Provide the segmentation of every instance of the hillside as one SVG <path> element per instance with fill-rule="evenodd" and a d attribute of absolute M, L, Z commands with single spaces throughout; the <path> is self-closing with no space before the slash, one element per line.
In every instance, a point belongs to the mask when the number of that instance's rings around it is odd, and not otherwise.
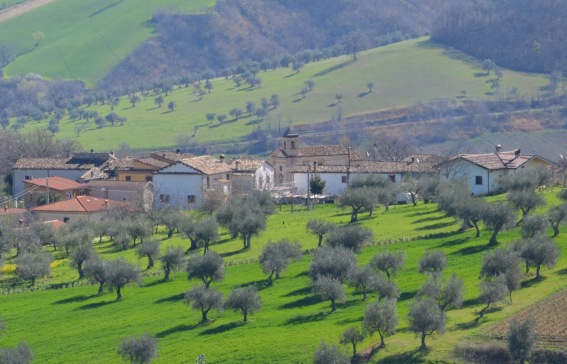
<path fill-rule="evenodd" d="M 179 136 L 185 137 L 183 143 L 239 142 L 258 129 L 266 131 L 272 130 L 275 137 L 289 125 L 299 125 L 334 119 L 336 128 L 344 125 L 343 119 L 355 115 L 442 99 L 458 102 L 465 100 L 494 100 L 488 77 L 481 72 L 477 62 L 451 49 L 421 38 L 371 50 L 361 54 L 357 61 L 345 56 L 307 64 L 297 73 L 286 67 L 257 74 L 262 81 L 261 87 L 251 87 L 243 82 L 239 88 L 231 79 L 219 78 L 213 80 L 211 93 L 205 93 L 202 98 L 195 94 L 195 87 L 181 87 L 165 96 L 163 106 L 158 108 L 154 100 L 158 95 L 152 92 L 133 107 L 124 96 L 113 111 L 128 120 L 122 125 L 100 127 L 84 120 L 71 121 L 67 115 L 59 124 L 59 137 L 68 137 L 78 141 L 87 149 L 107 150 L 114 149 L 124 142 L 132 148 L 159 148 L 180 145 Z M 546 82 L 545 77 L 505 70 L 500 86 L 501 96 L 515 87 L 517 96 L 529 100 Z M 247 117 L 246 102 L 252 101 L 259 107 L 261 98 L 269 99 L 274 93 L 279 96 L 280 104 L 278 108 L 269 107 L 269 112 L 260 123 L 257 116 Z M 226 114 L 228 119 L 221 125 L 216 119 L 210 124 L 205 117 L 207 113 Z M 85 109 L 96 110 L 102 116 L 111 112 L 109 105 L 99 105 Z M 237 121 L 227 115 L 236 106 L 245 112 Z M 307 80 L 314 80 L 314 87 L 303 96 L 301 92 Z M 29 123 L 23 130 L 32 127 L 47 128 L 47 120 L 39 123 Z M 168 111 L 167 104 L 172 100 L 176 103 L 175 111 Z M 368 88 L 369 81 L 374 85 L 371 93 Z M 335 96 L 342 95 L 340 102 Z M 196 135 L 191 139 L 196 127 Z"/>
<path fill-rule="evenodd" d="M 508 1 L 486 1 L 480 4 L 452 4 L 440 17 L 434 26 L 432 32 L 432 37 L 436 40 L 457 48 L 481 59 L 492 59 L 500 66 L 530 72 L 550 73 L 557 71 L 567 74 L 567 54 L 564 47 L 559 46 L 567 34 L 567 26 L 564 20 L 567 16 L 567 8 L 563 0 L 541 0 L 536 2 L 528 0 L 510 0 Z"/>
<path fill-rule="evenodd" d="M 202 11 L 213 4 L 213 0 L 168 0 L 164 1 L 152 0 L 87 0 L 83 1 L 59 0 L 1 23 L 0 30 L 0 44 L 10 44 L 15 46 L 18 54 L 17 60 L 3 69 L 7 75 L 24 75 L 31 72 L 40 74 L 49 78 L 78 79 L 92 85 L 104 77 L 111 68 L 127 56 L 145 40 L 153 34 L 154 28 L 149 20 L 157 9 L 171 5 L 187 11 Z M 39 31 L 44 34 L 38 45 L 32 34 Z"/>
<path fill-rule="evenodd" d="M 183 302 L 183 293 L 198 285 L 198 281 L 188 281 L 186 272 L 175 273 L 171 281 L 163 282 L 158 265 L 145 273 L 144 285 L 139 287 L 128 286 L 123 291 L 124 299 L 116 302 L 114 293 L 96 294 L 97 286 L 76 283 L 77 272 L 69 266 L 63 250 L 56 251 L 51 277 L 37 282 L 39 289 L 35 291 L 18 286 L 10 273 L 6 274 L 1 282 L 3 290 L 1 316 L 8 328 L 2 335 L 3 345 L 12 346 L 24 339 L 33 347 L 36 360 L 45 363 L 76 362 L 103 363 L 118 362 L 117 345 L 122 338 L 147 332 L 157 337 L 160 350 L 156 363 L 193 362 L 199 354 L 204 354 L 207 362 L 222 363 L 245 362 L 256 363 L 312 363 L 313 353 L 321 341 L 338 344 L 339 336 L 346 327 L 359 325 L 368 304 L 376 300 L 376 293 L 372 293 L 367 301 L 362 301 L 360 292 L 348 287 L 346 302 L 339 304 L 336 313 L 330 313 L 330 303 L 317 298 L 311 291 L 307 274 L 312 254 L 306 254 L 301 261 L 292 263 L 271 288 L 265 285 L 266 278 L 256 260 L 267 240 L 275 241 L 285 237 L 299 242 L 304 249 L 316 249 L 317 239 L 303 228 L 309 219 L 321 218 L 343 226 L 349 219 L 349 213 L 330 205 L 318 206 L 311 212 L 297 205 L 293 213 L 285 204 L 282 209 L 268 219 L 268 230 L 253 239 L 251 249 L 242 252 L 240 239 L 232 239 L 223 230 L 219 241 L 210 248 L 223 256 L 227 264 L 225 281 L 211 285 L 226 296 L 234 288 L 252 283 L 257 286 L 263 302 L 263 308 L 244 325 L 239 312 L 210 313 L 211 323 L 199 324 L 200 312 L 194 311 Z M 530 274 L 523 276 L 523 287 L 513 293 L 513 304 L 507 300 L 498 304 L 481 319 L 477 319 L 482 304 L 477 301 L 480 265 L 484 254 L 495 249 L 486 245 L 490 232 L 483 229 L 481 238 L 474 238 L 474 231 L 459 231 L 460 223 L 438 211 L 436 205 L 419 203 L 416 207 L 409 205 L 393 206 L 387 214 L 381 209 L 372 217 L 362 216 L 359 224 L 372 230 L 381 245 L 365 247 L 357 259 L 359 265 L 367 264 L 374 255 L 383 250 L 394 251 L 404 250 L 407 254 L 405 265 L 393 279 L 399 287 L 401 295 L 398 305 L 400 323 L 397 333 L 386 338 L 387 348 L 377 350 L 370 363 L 462 362 L 454 350 L 458 345 L 467 342 L 481 342 L 487 339 L 486 329 L 545 298 L 565 286 L 564 277 L 567 260 L 565 227 L 556 239 L 562 253 L 556 267 L 542 270 L 545 279 L 537 280 Z M 430 351 L 418 352 L 419 338 L 409 331 L 407 316 L 409 306 L 426 277 L 417 273 L 419 260 L 427 250 L 440 250 L 448 257 L 445 278 L 456 272 L 465 282 L 463 309 L 448 309 L 447 332 L 427 338 Z M 120 252 L 106 239 L 94 246 L 104 259 L 123 257 L 142 268 L 147 260 L 137 258 L 134 247 Z M 160 240 L 162 250 L 170 246 L 188 246 L 189 240 L 176 233 L 168 240 L 166 231 L 161 229 L 153 238 Z M 501 248 L 520 238 L 519 228 L 500 234 Z M 366 353 L 380 341 L 376 334 L 359 344 L 359 351 Z M 559 204 L 554 193 L 546 193 L 549 205 Z M 565 339 L 562 331 L 549 340 L 557 343 Z M 502 200 L 504 196 L 496 196 L 488 200 Z M 12 263 L 12 257 L 7 254 L 4 259 Z M 45 289 L 53 283 L 58 289 Z M 488 335 L 492 343 L 498 339 Z"/>

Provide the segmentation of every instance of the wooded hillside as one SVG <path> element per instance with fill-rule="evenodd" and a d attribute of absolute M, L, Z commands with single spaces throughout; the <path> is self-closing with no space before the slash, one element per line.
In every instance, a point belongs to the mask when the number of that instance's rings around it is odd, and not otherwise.
<path fill-rule="evenodd" d="M 199 73 L 209 69 L 219 73 L 223 69 L 251 61 L 261 62 L 268 60 L 273 62 L 274 57 L 289 54 L 287 62 L 296 60 L 298 52 L 308 50 L 315 51 L 300 60 L 305 64 L 326 54 L 346 53 L 419 36 L 428 32 L 442 2 L 438 0 L 425 2 L 418 0 L 339 0 L 330 2 L 325 0 L 302 1 L 298 0 L 224 0 L 218 2 L 211 13 L 203 14 L 183 14 L 179 11 L 170 10 L 157 12 L 152 19 L 157 28 L 157 37 L 143 44 L 112 71 L 99 86 L 126 88 L 140 83 L 166 79 L 188 73 Z"/>
<path fill-rule="evenodd" d="M 454 4 L 444 12 L 434 26 L 432 33 L 433 39 L 462 50 L 480 59 L 490 58 L 502 67 L 531 72 L 550 73 L 556 71 L 567 73 L 567 48 L 562 46 L 567 32 L 567 25 L 564 21 L 567 17 L 567 7 L 564 0 L 542 0 L 538 1 L 522 0 L 501 0 L 472 5 Z"/>

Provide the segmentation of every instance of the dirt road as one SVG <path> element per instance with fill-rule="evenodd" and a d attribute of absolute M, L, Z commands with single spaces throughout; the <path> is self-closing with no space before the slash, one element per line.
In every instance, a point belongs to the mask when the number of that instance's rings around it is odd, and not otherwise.
<path fill-rule="evenodd" d="M 0 12 L 0 23 L 7 20 L 12 19 L 21 15 L 22 14 L 37 8 L 55 1 L 56 0 L 29 0 L 22 3 L 6 9 Z"/>

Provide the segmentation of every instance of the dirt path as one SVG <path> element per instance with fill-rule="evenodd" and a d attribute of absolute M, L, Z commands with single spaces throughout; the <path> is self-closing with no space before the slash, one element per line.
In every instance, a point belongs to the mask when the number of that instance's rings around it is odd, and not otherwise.
<path fill-rule="evenodd" d="M 0 23 L 4 21 L 12 19 L 17 17 L 29 11 L 33 10 L 37 8 L 55 1 L 56 0 L 30 0 L 6 9 L 0 12 Z"/>

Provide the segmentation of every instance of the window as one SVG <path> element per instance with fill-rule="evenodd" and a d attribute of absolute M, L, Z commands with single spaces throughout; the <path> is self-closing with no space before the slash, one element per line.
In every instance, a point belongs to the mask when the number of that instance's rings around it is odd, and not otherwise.
<path fill-rule="evenodd" d="M 279 166 L 280 173 L 282 170 L 283 172 L 283 166 Z"/>
<path fill-rule="evenodd" d="M 395 175 L 390 175 L 388 176 L 389 178 L 392 182 L 396 182 L 396 180 Z"/>
<path fill-rule="evenodd" d="M 125 176 L 125 181 L 131 181 L 131 176 Z"/>
<path fill-rule="evenodd" d="M 85 190 L 80 190 L 79 192 L 79 196 L 85 196 Z"/>
<path fill-rule="evenodd" d="M 291 141 L 291 149 L 295 149 L 295 141 Z"/>
<path fill-rule="evenodd" d="M 196 196 L 194 195 L 188 195 L 188 202 L 189 204 L 193 204 L 196 203 Z"/>
<path fill-rule="evenodd" d="M 25 175 L 25 180 L 30 180 L 33 178 L 31 176 L 27 175 L 26 177 Z"/>
<path fill-rule="evenodd" d="M 64 217 L 63 222 L 66 223 L 71 219 L 68 217 Z"/>
<path fill-rule="evenodd" d="M 347 182 L 347 176 L 342 176 L 341 178 L 341 182 L 346 184 Z"/>
<path fill-rule="evenodd" d="M 210 178 L 208 175 L 206 178 L 206 184 L 208 190 L 210 187 Z"/>
<path fill-rule="evenodd" d="M 163 203 L 169 203 L 170 201 L 170 196 L 167 194 L 160 194 L 160 201 Z"/>
<path fill-rule="evenodd" d="M 284 141 L 284 149 L 287 149 L 287 142 Z"/>
<path fill-rule="evenodd" d="M 226 174 L 226 179 L 229 180 L 230 180 L 230 175 L 228 174 Z"/>
<path fill-rule="evenodd" d="M 476 176 L 475 179 L 475 184 L 477 185 L 481 185 L 483 184 L 483 180 L 482 176 Z"/>
<path fill-rule="evenodd" d="M 153 179 L 153 177 L 151 176 L 146 176 L 145 178 L 146 182 L 151 182 Z"/>

